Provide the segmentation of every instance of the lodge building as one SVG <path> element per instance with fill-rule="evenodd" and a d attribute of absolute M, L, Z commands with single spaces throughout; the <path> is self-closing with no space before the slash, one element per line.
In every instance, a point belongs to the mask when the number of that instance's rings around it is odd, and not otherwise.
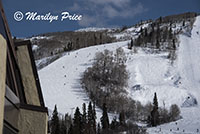
<path fill-rule="evenodd" d="M 48 111 L 45 106 L 40 85 L 39 80 L 35 64 L 30 41 L 25 41 L 17 42 L 12 39 L 1 1 L 0 2 L 0 134 L 47 134 L 48 115 Z"/>

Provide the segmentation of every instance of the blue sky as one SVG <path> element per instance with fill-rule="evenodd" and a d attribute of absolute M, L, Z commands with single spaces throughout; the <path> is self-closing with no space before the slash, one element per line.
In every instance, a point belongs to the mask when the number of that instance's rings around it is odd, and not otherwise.
<path fill-rule="evenodd" d="M 43 33 L 52 32 L 65 31 L 69 31 L 76 30 L 80 28 L 91 27 L 119 27 L 127 25 L 128 26 L 133 25 L 138 22 L 142 20 L 151 19 L 155 19 L 161 16 L 176 14 L 187 12 L 196 12 L 200 13 L 200 0 L 16 0 L 2 0 L 3 5 L 11 32 L 13 36 L 20 37 L 27 37 Z M 53 15 L 59 15 L 60 18 L 63 11 L 66 11 L 73 15 L 74 14 L 82 15 L 82 21 L 72 21 L 68 20 L 60 21 L 60 20 L 49 23 L 49 21 L 29 21 L 25 20 L 25 15 L 23 20 L 19 22 L 15 20 L 13 16 L 16 11 L 20 11 L 24 14 L 27 12 L 36 12 L 40 15 L 44 15 L 50 12 Z"/>

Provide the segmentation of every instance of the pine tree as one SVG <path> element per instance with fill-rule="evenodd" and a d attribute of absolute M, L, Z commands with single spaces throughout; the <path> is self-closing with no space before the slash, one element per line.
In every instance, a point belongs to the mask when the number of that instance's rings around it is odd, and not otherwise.
<path fill-rule="evenodd" d="M 95 45 L 99 44 L 97 42 L 97 38 L 95 34 L 94 35 L 94 45 Z"/>
<path fill-rule="evenodd" d="M 125 114 L 123 109 L 121 113 L 120 111 L 119 117 L 119 121 L 121 126 L 125 125 Z"/>
<path fill-rule="evenodd" d="M 156 49 L 159 49 L 160 48 L 160 44 L 159 39 L 160 41 L 161 33 L 160 26 L 158 24 L 156 32 L 156 39 L 155 37 L 156 43 Z"/>
<path fill-rule="evenodd" d="M 73 131 L 73 125 L 71 124 L 69 129 L 68 134 L 74 134 Z"/>
<path fill-rule="evenodd" d="M 143 28 L 141 26 L 140 31 L 140 33 L 143 34 Z"/>
<path fill-rule="evenodd" d="M 65 113 L 65 121 L 66 131 L 68 132 L 71 126 L 73 121 L 71 120 L 73 120 L 71 116 L 70 114 L 69 116 L 68 112 L 66 115 Z"/>
<path fill-rule="evenodd" d="M 69 42 L 67 46 L 67 50 L 70 50 L 68 51 L 72 50 L 72 42 Z"/>
<path fill-rule="evenodd" d="M 118 123 L 116 117 L 114 117 L 110 125 L 110 128 L 113 130 L 117 129 L 119 125 L 119 121 Z"/>
<path fill-rule="evenodd" d="M 163 19 L 161 18 L 163 17 L 159 17 L 159 23 L 161 24 Z"/>
<path fill-rule="evenodd" d="M 176 50 L 176 42 L 174 38 L 172 41 L 172 50 Z"/>
<path fill-rule="evenodd" d="M 83 111 L 82 118 L 82 129 L 83 133 L 85 133 L 87 128 L 86 129 L 87 125 L 87 116 L 86 109 L 86 105 L 87 104 L 83 103 L 82 110 Z"/>
<path fill-rule="evenodd" d="M 97 134 L 101 134 L 101 130 L 100 125 L 98 122 L 97 129 Z"/>
<path fill-rule="evenodd" d="M 92 111 L 93 113 L 92 108 L 92 104 L 93 103 L 89 102 L 88 109 L 87 120 L 88 118 L 88 124 L 91 124 L 92 122 Z"/>
<path fill-rule="evenodd" d="M 160 44 L 158 38 L 156 41 L 156 49 L 159 49 L 160 48 Z"/>
<path fill-rule="evenodd" d="M 182 26 L 185 27 L 185 21 L 183 20 Z"/>
<path fill-rule="evenodd" d="M 155 29 L 154 26 L 155 28 L 155 23 L 152 23 L 151 25 L 152 31 L 153 33 Z"/>
<path fill-rule="evenodd" d="M 101 119 L 102 129 L 108 129 L 109 127 L 109 120 L 107 110 L 106 103 L 104 103 L 103 106 L 103 111 Z"/>
<path fill-rule="evenodd" d="M 77 38 L 76 41 L 76 48 L 80 48 L 80 44 L 79 46 L 80 42 L 79 38 Z"/>
<path fill-rule="evenodd" d="M 61 121 L 60 132 L 60 134 L 66 134 L 67 131 L 65 121 L 63 118 Z"/>
<path fill-rule="evenodd" d="M 92 134 L 96 132 L 96 130 L 94 130 L 94 126 L 95 128 L 94 123 L 94 118 L 96 117 L 93 117 L 94 115 L 93 111 L 94 113 L 91 101 L 88 106 L 88 116 L 87 114 L 88 119 L 87 117 L 88 123 L 88 128 L 87 128 L 89 132 L 87 132 L 91 134 L 92 132 Z"/>
<path fill-rule="evenodd" d="M 102 44 L 103 43 L 102 39 L 103 41 L 102 37 L 102 33 L 100 33 L 100 43 L 98 44 Z"/>
<path fill-rule="evenodd" d="M 151 112 L 151 125 L 153 126 L 157 126 L 159 123 L 159 118 L 158 105 L 157 97 L 156 93 L 154 93 L 153 106 L 153 110 Z"/>
<path fill-rule="evenodd" d="M 148 33 L 147 28 L 145 28 L 144 35 L 146 38 L 148 35 Z"/>
<path fill-rule="evenodd" d="M 133 39 L 131 37 L 131 50 L 134 44 L 133 43 Z"/>
<path fill-rule="evenodd" d="M 93 125 L 93 129 L 95 133 L 96 134 L 96 116 L 95 103 L 93 103 L 93 107 L 92 112 L 93 110 L 92 115 Z"/>
<path fill-rule="evenodd" d="M 81 127 L 81 114 L 78 107 L 77 107 L 75 112 L 73 122 L 74 120 L 73 129 L 73 134 L 81 134 L 81 130 L 82 132 Z"/>
<path fill-rule="evenodd" d="M 169 33 L 169 40 L 172 40 L 173 38 L 173 32 L 171 27 L 170 26 Z"/>
<path fill-rule="evenodd" d="M 131 37 L 131 41 L 132 42 L 128 43 L 128 49 L 132 49 L 133 45 L 133 39 Z"/>
<path fill-rule="evenodd" d="M 56 104 L 52 115 L 51 123 L 50 128 L 51 126 L 51 134 L 59 134 L 60 132 L 60 127 L 58 114 L 57 107 Z"/>
<path fill-rule="evenodd" d="M 158 109 L 158 104 L 157 95 L 158 94 L 154 93 L 153 106 L 153 108 Z"/>

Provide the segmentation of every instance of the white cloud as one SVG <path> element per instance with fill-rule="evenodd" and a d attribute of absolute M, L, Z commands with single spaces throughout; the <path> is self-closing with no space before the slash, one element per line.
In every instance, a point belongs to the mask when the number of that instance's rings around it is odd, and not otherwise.
<path fill-rule="evenodd" d="M 148 11 L 148 9 L 147 8 L 143 8 L 145 7 L 140 3 L 138 4 L 136 4 L 138 5 L 134 8 L 132 13 L 134 14 L 132 15 L 136 15 L 141 13 L 144 12 Z"/>
<path fill-rule="evenodd" d="M 83 15 L 82 20 L 78 22 L 80 26 L 87 27 L 93 25 L 95 25 L 96 21 L 97 21 L 95 17 L 87 16 L 88 15 Z"/>
<path fill-rule="evenodd" d="M 106 27 L 107 26 L 106 21 L 104 18 L 100 17 L 97 15 L 98 16 L 93 16 L 83 15 L 82 20 L 78 22 L 79 25 L 85 27 L 95 26 L 98 27 Z"/>
<path fill-rule="evenodd" d="M 118 11 L 114 8 L 109 5 L 107 6 L 105 6 L 102 10 L 103 14 L 104 14 L 109 18 L 113 18 L 117 16 L 118 16 L 119 12 L 120 11 Z"/>
<path fill-rule="evenodd" d="M 108 24 L 106 23 L 113 20 L 111 19 L 118 18 L 132 18 L 139 14 L 143 13 L 144 12 L 148 10 L 140 3 L 133 5 L 131 2 L 131 0 L 83 0 L 81 1 L 76 1 L 70 9 L 72 10 L 70 11 L 76 11 L 83 14 L 82 20 L 79 23 L 80 26 L 88 27 L 89 26 L 104 26 Z"/>
<path fill-rule="evenodd" d="M 80 4 L 74 3 L 72 7 L 68 8 L 72 11 L 77 11 L 82 8 L 78 5 Z"/>
<path fill-rule="evenodd" d="M 92 4 L 100 5 L 104 5 L 111 4 L 117 7 L 120 7 L 121 8 L 127 5 L 132 1 L 129 0 L 89 0 L 87 1 L 94 3 Z"/>
<path fill-rule="evenodd" d="M 148 10 L 146 9 L 145 9 L 141 3 L 136 4 L 138 5 L 132 7 L 128 6 L 124 9 L 118 9 L 113 7 L 109 5 L 104 7 L 102 10 L 102 12 L 107 16 L 105 17 L 112 18 L 117 17 L 126 18 L 130 18 L 135 17 L 135 15 L 142 13 Z"/>

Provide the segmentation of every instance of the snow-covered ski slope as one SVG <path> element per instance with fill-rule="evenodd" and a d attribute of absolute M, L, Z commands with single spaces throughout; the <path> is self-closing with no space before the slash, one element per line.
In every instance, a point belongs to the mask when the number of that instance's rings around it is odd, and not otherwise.
<path fill-rule="evenodd" d="M 86 94 L 82 88 L 81 87 L 80 81 L 79 81 L 83 72 L 90 66 L 91 66 L 96 52 L 103 51 L 106 49 L 113 50 L 114 50 L 119 47 L 125 47 L 127 43 L 127 41 L 125 42 L 121 42 L 110 44 L 108 44 L 97 46 L 85 48 L 75 51 L 71 52 L 67 54 L 63 57 L 57 60 L 51 64 L 39 71 L 39 75 L 45 102 L 48 107 L 48 108 L 53 109 L 55 104 L 57 104 L 59 112 L 64 114 L 67 113 L 72 114 L 75 110 L 76 107 L 82 108 L 82 104 L 84 103 L 88 104 L 89 100 Z M 97 116 L 99 117 L 101 116 L 101 112 L 97 112 Z"/>
<path fill-rule="evenodd" d="M 179 120 L 179 121 L 166 124 L 159 126 L 156 128 L 152 128 L 147 131 L 152 134 L 156 133 L 163 134 L 196 134 L 200 133 L 200 105 L 199 107 L 200 99 L 200 17 L 197 17 L 195 22 L 191 33 L 191 37 L 190 37 L 186 35 L 180 35 L 180 45 L 178 51 L 178 58 L 176 63 L 177 75 L 179 75 L 180 80 L 179 81 L 181 82 L 180 87 L 186 89 L 193 96 L 197 99 L 198 105 L 194 107 L 189 107 L 181 108 L 183 119 Z M 179 93 L 175 94 L 174 95 L 174 96 L 178 96 L 181 94 Z"/>
<path fill-rule="evenodd" d="M 193 27 L 193 29 L 191 33 L 191 37 L 190 37 L 183 35 L 180 36 L 180 45 L 178 53 L 178 69 L 179 73 L 182 78 L 182 82 L 183 84 L 182 86 L 189 90 L 198 100 L 199 103 L 200 101 L 200 17 L 197 17 Z"/>
<path fill-rule="evenodd" d="M 147 49 L 138 49 L 136 54 L 126 48 L 128 41 L 106 44 L 80 49 L 69 53 L 39 71 L 39 75 L 46 106 L 50 109 L 53 109 L 55 104 L 57 104 L 59 112 L 64 114 L 67 113 L 71 114 L 77 106 L 81 108 L 84 102 L 88 105 L 89 100 L 86 94 L 82 88 L 79 81 L 83 72 L 90 66 L 91 66 L 96 52 L 103 51 L 106 49 L 113 51 L 119 47 L 123 48 L 127 56 L 127 69 L 130 74 L 129 84 L 127 88 L 130 97 L 141 102 L 143 104 L 145 104 L 152 101 L 154 93 L 155 91 L 157 93 L 159 106 L 164 106 L 168 108 L 171 104 L 177 104 L 184 107 L 181 108 L 183 119 L 179 120 L 177 124 L 173 123 L 165 124 L 156 128 L 151 128 L 147 130 L 152 134 L 157 133 L 169 134 L 172 133 L 195 133 L 199 129 L 200 131 L 200 109 L 198 105 L 195 106 L 195 101 L 200 102 L 200 30 L 200 17 L 197 17 L 190 37 L 181 34 L 179 39 L 180 43 L 177 52 L 177 59 L 172 66 L 171 62 L 167 59 L 168 53 L 151 53 L 151 50 Z M 99 118 L 102 112 L 98 109 L 97 115 L 99 120 Z M 178 127 L 180 131 L 175 131 Z"/>

